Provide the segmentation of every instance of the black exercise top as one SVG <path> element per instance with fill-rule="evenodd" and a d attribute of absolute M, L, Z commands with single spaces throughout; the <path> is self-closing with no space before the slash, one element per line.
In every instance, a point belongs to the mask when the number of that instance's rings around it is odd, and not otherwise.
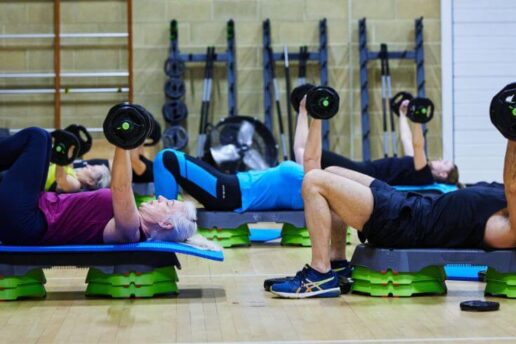
<path fill-rule="evenodd" d="M 370 244 L 381 247 L 406 248 L 484 248 L 483 240 L 488 219 L 497 212 L 508 207 L 503 188 L 489 184 L 462 189 L 436 197 L 432 197 L 410 192 L 406 193 L 397 191 L 390 186 L 376 179 L 370 186 L 374 199 L 374 206 L 373 213 L 358 236 L 364 242 L 366 238 Z"/>
<path fill-rule="evenodd" d="M 389 158 L 385 158 L 371 161 L 357 162 L 328 151 L 322 151 L 321 164 L 322 168 L 333 166 L 343 167 L 349 169 L 365 174 L 391 185 L 427 185 L 435 183 L 429 166 L 427 165 L 420 170 L 415 170 L 413 157 Z"/>

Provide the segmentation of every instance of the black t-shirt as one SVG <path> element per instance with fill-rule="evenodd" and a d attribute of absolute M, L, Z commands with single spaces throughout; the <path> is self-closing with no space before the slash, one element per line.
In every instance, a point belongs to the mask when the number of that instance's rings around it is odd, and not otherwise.
<path fill-rule="evenodd" d="M 369 164 L 371 164 L 373 172 L 370 176 L 392 185 L 426 185 L 434 183 L 434 179 L 429 166 L 427 165 L 423 168 L 417 171 L 414 166 L 414 161 L 413 157 L 407 157 L 395 158 L 387 158 L 370 161 Z"/>
<path fill-rule="evenodd" d="M 429 214 L 423 218 L 427 219 L 426 228 L 426 238 L 421 238 L 426 242 L 438 244 L 443 247 L 482 247 L 486 224 L 489 218 L 497 212 L 508 207 L 503 188 L 496 184 L 489 184 L 485 183 L 484 185 L 461 189 L 454 192 L 448 193 L 433 199 Z"/>

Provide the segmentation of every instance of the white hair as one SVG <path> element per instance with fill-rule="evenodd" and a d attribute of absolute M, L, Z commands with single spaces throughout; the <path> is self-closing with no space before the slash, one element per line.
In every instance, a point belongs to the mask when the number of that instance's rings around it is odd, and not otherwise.
<path fill-rule="evenodd" d="M 108 167 L 104 165 L 98 165 L 100 169 L 100 173 L 98 174 L 92 174 L 89 176 L 93 179 L 91 184 L 85 182 L 85 186 L 87 190 L 95 190 L 103 188 L 108 188 L 110 185 L 111 179 L 111 175 L 110 171 Z"/>
<path fill-rule="evenodd" d="M 148 240 L 152 241 L 184 242 L 189 238 L 193 236 L 197 231 L 197 221 L 195 205 L 191 202 L 186 201 L 184 203 L 184 209 L 167 217 L 164 221 L 172 224 L 172 229 L 161 228 L 152 232 Z"/>

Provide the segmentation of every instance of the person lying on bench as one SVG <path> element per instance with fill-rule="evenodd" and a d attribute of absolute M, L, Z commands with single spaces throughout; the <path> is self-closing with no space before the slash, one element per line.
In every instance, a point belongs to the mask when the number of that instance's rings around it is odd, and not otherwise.
<path fill-rule="evenodd" d="M 196 210 L 192 203 L 166 199 L 161 197 L 154 201 L 144 203 L 137 209 L 132 189 L 130 151 L 116 147 L 113 161 L 111 189 L 102 189 L 94 191 L 68 194 L 58 194 L 51 192 L 43 192 L 49 165 L 51 142 L 50 134 L 42 129 L 33 127 L 22 130 L 16 134 L 0 141 L 0 170 L 8 170 L 0 184 L 0 241 L 5 244 L 24 245 L 100 244 L 105 243 L 128 243 L 148 240 L 181 242 L 194 240 L 195 245 L 204 245 L 213 250 L 217 246 L 209 242 L 196 233 Z"/>
<path fill-rule="evenodd" d="M 369 161 L 357 162 L 330 151 L 322 150 L 321 167 L 338 166 L 365 174 L 391 185 L 419 186 L 433 184 L 434 182 L 457 185 L 459 180 L 458 168 L 453 162 L 445 160 L 438 160 L 428 161 L 424 149 L 424 144 L 420 147 L 414 145 L 408 119 L 406 115 L 409 101 L 405 100 L 401 104 L 399 111 L 400 137 L 405 157 L 392 157 Z M 306 84 L 294 89 L 291 94 L 291 103 L 299 114 L 294 139 L 294 151 L 296 162 L 303 165 L 303 156 L 308 134 L 308 120 L 306 108 L 295 98 L 305 94 L 314 85 Z"/>
<path fill-rule="evenodd" d="M 53 191 L 69 193 L 84 190 L 96 190 L 102 188 L 109 188 L 111 179 L 111 172 L 113 161 L 106 159 L 91 159 L 87 160 L 80 160 L 74 161 L 73 166 L 58 166 L 54 164 L 50 164 L 49 170 L 45 187 L 45 191 Z M 150 183 L 154 181 L 153 174 L 153 162 L 144 156 L 144 145 L 130 151 L 132 174 L 134 183 Z"/>
<path fill-rule="evenodd" d="M 336 217 L 358 231 L 360 239 L 378 247 L 397 248 L 509 248 L 516 247 L 516 142 L 509 141 L 505 158 L 504 178 L 505 190 L 496 185 L 485 184 L 458 190 L 432 198 L 420 194 L 400 192 L 382 181 L 352 170 L 334 166 L 321 169 L 321 121 L 313 119 L 311 123 L 304 158 L 305 175 L 302 187 L 306 221 L 312 244 L 312 261 L 294 276 L 282 283 L 272 285 L 271 292 L 281 297 L 292 298 L 321 297 L 335 297 L 340 295 L 338 279 L 330 264 L 334 236 L 338 235 L 332 231 L 332 223 Z M 423 147 L 423 139 L 421 125 L 413 123 L 414 145 L 417 149 Z"/>

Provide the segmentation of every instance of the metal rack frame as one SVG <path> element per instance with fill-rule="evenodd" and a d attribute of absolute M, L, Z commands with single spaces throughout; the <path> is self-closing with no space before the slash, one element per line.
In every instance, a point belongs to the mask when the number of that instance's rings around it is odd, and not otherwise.
<path fill-rule="evenodd" d="M 359 49 L 360 71 L 360 88 L 361 110 L 362 144 L 362 159 L 365 161 L 371 159 L 370 148 L 370 132 L 369 109 L 368 80 L 367 63 L 372 60 L 380 59 L 380 51 L 369 51 L 367 47 L 367 41 L 366 18 L 361 18 L 358 23 L 359 27 Z M 402 51 L 388 51 L 388 59 L 404 59 L 413 60 L 416 64 L 417 97 L 425 97 L 425 91 L 424 55 L 423 42 L 423 17 L 415 19 L 415 49 Z M 426 126 L 423 126 L 425 138 L 427 133 Z M 427 148 L 425 139 L 425 150 Z"/>
<path fill-rule="evenodd" d="M 227 70 L 228 96 L 228 116 L 235 116 L 238 114 L 237 105 L 237 81 L 236 62 L 235 39 L 235 30 L 234 21 L 231 19 L 226 22 L 227 38 L 227 47 L 225 53 L 215 53 L 215 62 L 225 62 Z M 207 58 L 207 54 L 203 53 L 194 54 L 192 53 L 181 53 L 179 47 L 179 36 L 177 30 L 177 22 L 175 19 L 171 21 L 171 28 L 169 58 L 186 63 L 193 62 L 204 62 Z"/>
<path fill-rule="evenodd" d="M 271 27 L 270 20 L 266 19 L 263 23 L 262 27 L 263 35 L 263 76 L 264 108 L 264 123 L 267 128 L 272 131 L 273 124 L 274 98 L 273 96 L 274 88 L 271 68 L 274 68 L 277 61 L 284 62 L 284 52 L 278 53 L 272 53 L 272 64 L 267 50 L 271 48 Z M 328 57 L 327 46 L 328 39 L 327 34 L 327 24 L 326 19 L 319 20 L 319 47 L 317 52 L 313 51 L 307 51 L 307 61 L 317 61 L 319 64 L 319 69 L 320 85 L 328 86 L 328 70 L 327 61 Z M 324 119 L 322 130 L 323 149 L 329 150 L 329 122 Z M 288 53 L 288 61 L 300 61 L 300 53 L 295 53 Z"/>

